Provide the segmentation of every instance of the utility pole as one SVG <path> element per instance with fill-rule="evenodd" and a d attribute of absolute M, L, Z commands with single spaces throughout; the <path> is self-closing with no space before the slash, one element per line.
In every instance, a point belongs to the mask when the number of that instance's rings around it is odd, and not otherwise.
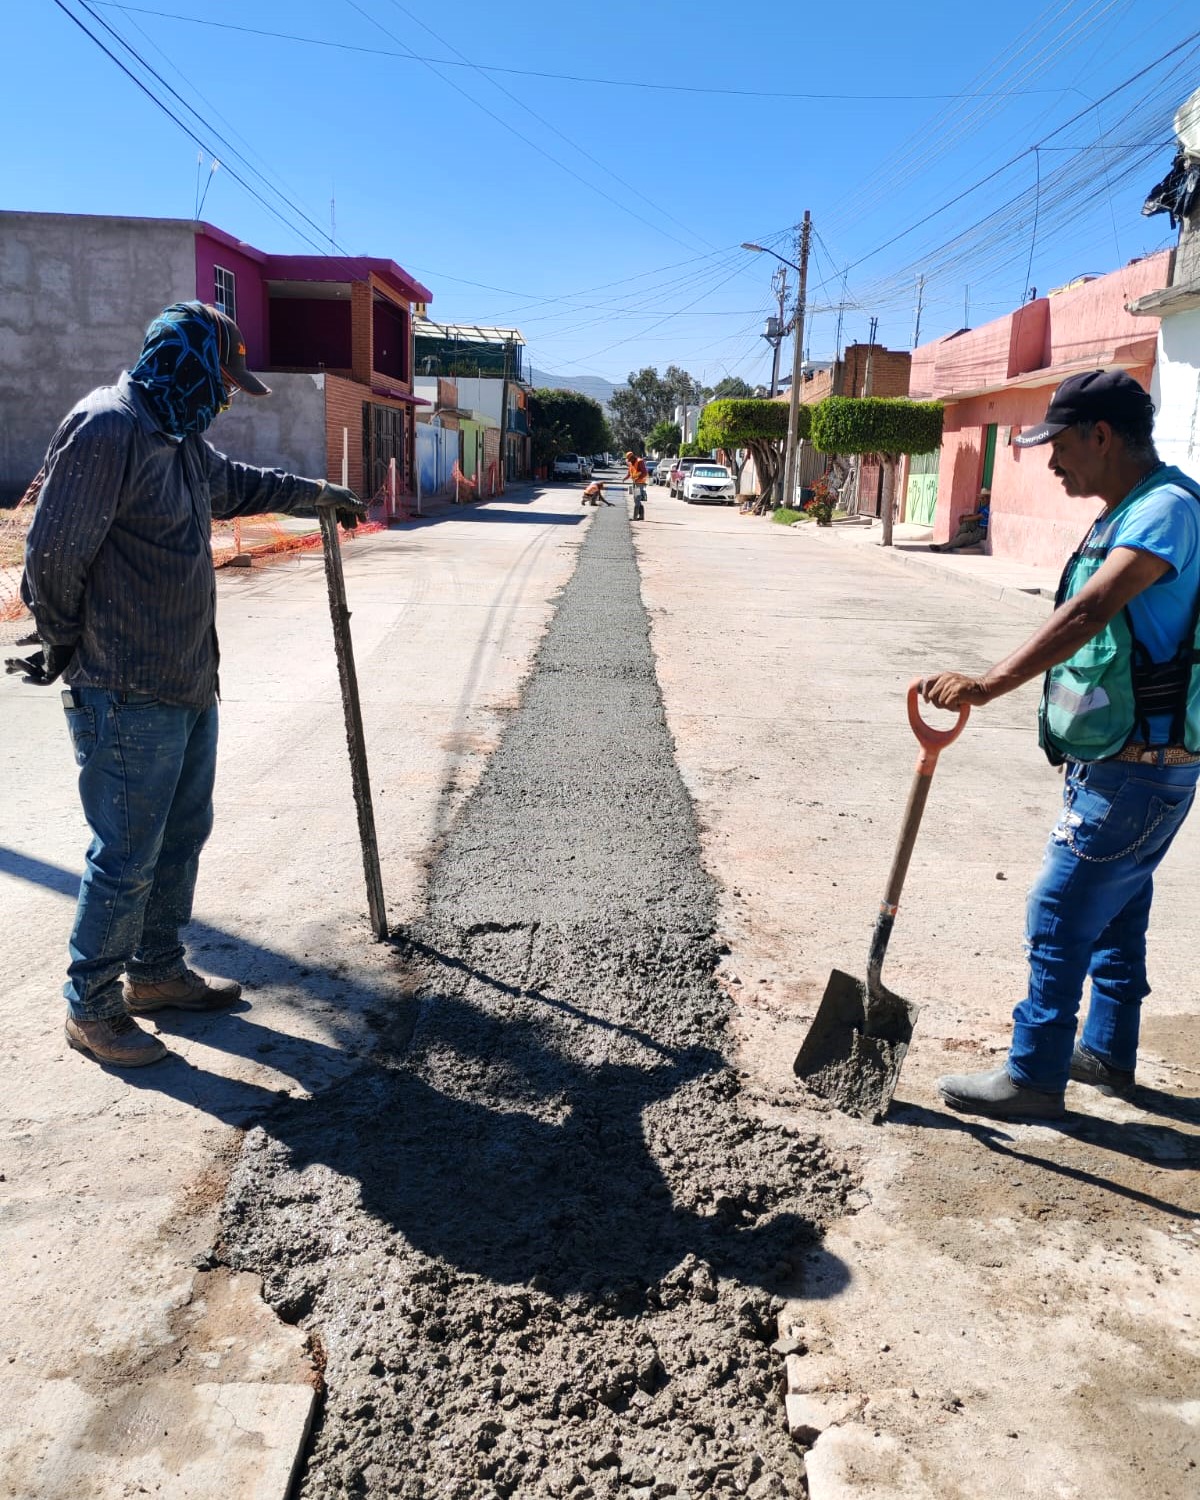
<path fill-rule="evenodd" d="M 794 504 L 797 463 L 798 411 L 801 380 L 802 376 L 808 263 L 811 237 L 811 214 L 805 209 L 801 230 L 799 249 L 799 284 L 793 328 L 793 369 L 789 403 L 789 414 L 785 464 L 783 505 L 790 506 Z"/>
<path fill-rule="evenodd" d="M 870 320 L 868 350 L 862 393 L 863 397 L 868 397 L 872 394 L 873 386 L 873 356 L 879 319 L 874 315 Z"/>
<path fill-rule="evenodd" d="M 914 349 L 918 347 L 919 343 L 921 321 L 923 306 L 923 293 L 925 282 L 925 278 L 923 274 L 917 277 L 917 295 L 912 345 Z"/>
<path fill-rule="evenodd" d="M 781 346 L 784 334 L 786 288 L 787 284 L 787 266 L 780 264 L 772 277 L 772 286 L 777 295 L 778 307 L 778 314 L 774 336 L 771 340 L 773 348 L 773 356 L 770 389 L 771 399 L 777 395 Z"/>

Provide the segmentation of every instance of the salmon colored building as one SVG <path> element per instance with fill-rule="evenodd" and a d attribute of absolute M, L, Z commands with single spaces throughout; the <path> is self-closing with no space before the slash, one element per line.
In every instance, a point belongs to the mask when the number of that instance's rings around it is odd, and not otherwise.
<path fill-rule="evenodd" d="M 1037 299 L 978 329 L 964 330 L 920 346 L 912 355 L 910 396 L 944 401 L 946 410 L 942 449 L 934 463 L 911 467 L 906 486 L 906 519 L 925 520 L 932 516 L 935 541 L 945 541 L 956 531 L 959 517 L 977 507 L 981 486 L 991 487 L 990 550 L 995 555 L 1055 569 L 1065 561 L 1096 514 L 1097 501 L 1067 497 L 1047 467 L 1049 448 L 1019 449 L 1012 440 L 1022 429 L 1040 423 L 1053 390 L 1070 373 L 1097 368 L 1122 368 L 1150 389 L 1155 359 L 1158 320 L 1129 313 L 1127 305 L 1168 283 L 1172 253 L 1166 251 L 1133 262 L 1114 272 Z"/>

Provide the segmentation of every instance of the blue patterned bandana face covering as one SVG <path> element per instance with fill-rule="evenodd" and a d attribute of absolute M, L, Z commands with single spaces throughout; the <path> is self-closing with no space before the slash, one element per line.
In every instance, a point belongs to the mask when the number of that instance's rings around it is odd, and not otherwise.
<path fill-rule="evenodd" d="M 170 305 L 149 325 L 141 354 L 129 377 L 139 388 L 162 430 L 176 438 L 204 431 L 219 413 L 227 408 L 229 401 L 221 371 L 217 327 L 201 303 L 195 302 Z"/>

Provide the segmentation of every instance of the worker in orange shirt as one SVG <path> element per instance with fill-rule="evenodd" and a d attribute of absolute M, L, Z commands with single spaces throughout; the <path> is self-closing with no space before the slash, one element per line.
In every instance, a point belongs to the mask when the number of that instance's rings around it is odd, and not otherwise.
<path fill-rule="evenodd" d="M 644 520 L 644 509 L 646 497 L 646 488 L 648 481 L 648 471 L 644 459 L 629 450 L 625 455 L 627 466 L 627 476 L 634 502 L 633 520 Z"/>

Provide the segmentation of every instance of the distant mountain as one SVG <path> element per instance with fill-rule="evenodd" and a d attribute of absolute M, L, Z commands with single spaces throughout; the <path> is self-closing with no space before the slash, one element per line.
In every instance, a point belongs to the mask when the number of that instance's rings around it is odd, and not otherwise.
<path fill-rule="evenodd" d="M 532 368 L 529 380 L 533 386 L 554 389 L 567 389 L 586 395 L 600 402 L 602 406 L 607 407 L 613 395 L 621 387 L 601 377 L 586 376 L 578 377 L 557 376 Z"/>

